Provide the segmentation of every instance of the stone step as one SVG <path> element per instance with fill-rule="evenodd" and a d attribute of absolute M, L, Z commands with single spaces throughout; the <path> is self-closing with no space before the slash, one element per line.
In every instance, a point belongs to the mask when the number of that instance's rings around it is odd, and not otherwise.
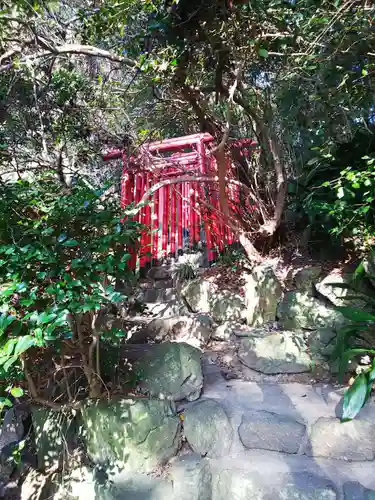
<path fill-rule="evenodd" d="M 180 301 L 176 300 L 167 301 L 162 303 L 160 302 L 145 302 L 144 304 L 149 312 L 155 317 L 160 317 L 167 318 L 175 316 L 183 315 L 183 316 L 188 314 L 186 308 Z"/>
<path fill-rule="evenodd" d="M 369 500 L 375 497 L 374 465 L 370 463 L 354 463 L 310 458 L 293 455 L 283 455 L 259 450 L 257 451 L 247 451 L 233 457 L 210 460 L 210 467 L 212 475 L 212 500 L 225 500 L 229 499 L 244 500 L 290 500 L 294 499 L 303 500 Z"/>
<path fill-rule="evenodd" d="M 173 288 L 166 289 L 162 288 L 154 288 L 145 290 L 144 295 L 144 301 L 147 303 L 162 303 L 170 301 L 176 301 L 178 298 L 176 293 Z"/>
<path fill-rule="evenodd" d="M 181 343 L 172 358 L 166 343 L 157 345 L 159 353 L 154 359 L 150 355 L 153 345 L 126 347 L 136 351 L 146 349 L 139 359 L 144 360 L 148 356 L 146 364 L 137 368 L 145 375 L 148 367 L 152 367 L 149 377 L 144 379 L 149 391 L 160 398 L 129 400 L 123 404 L 134 406 L 134 410 L 121 416 L 116 439 L 124 418 L 135 436 L 147 434 L 147 448 L 137 442 L 143 452 L 125 463 L 123 469 L 109 468 L 108 473 L 110 480 L 104 487 L 102 500 L 320 500 L 375 500 L 375 401 L 371 399 L 355 421 L 341 424 L 339 419 L 343 390 L 327 385 L 256 383 L 239 380 L 226 381 L 219 378 L 209 384 L 205 383 L 201 397 L 191 384 L 203 382 L 199 369 L 199 354 L 190 347 L 184 355 Z M 187 401 L 180 394 L 174 401 L 179 401 L 176 412 L 174 404 L 166 405 L 166 399 L 171 383 L 176 384 L 178 377 L 177 390 L 187 390 Z M 161 464 L 154 470 L 157 474 L 148 474 L 150 465 L 146 460 L 151 460 L 153 445 Z M 181 437 L 184 444 L 176 457 Z M 107 436 L 108 426 L 104 426 L 103 436 Z M 174 352 L 178 344 L 171 343 Z M 129 448 L 134 455 L 138 450 Z M 114 435 L 109 434 L 111 443 Z"/>
<path fill-rule="evenodd" d="M 155 281 L 147 279 L 145 280 L 144 280 L 139 283 L 139 287 L 143 290 L 152 289 L 152 288 L 161 289 L 169 289 L 174 287 L 174 284 L 172 279 L 161 280 Z"/>
<path fill-rule="evenodd" d="M 263 451 L 245 452 L 235 457 L 226 457 L 218 459 L 207 459 L 193 453 L 189 453 L 172 460 L 163 478 L 125 472 L 111 473 L 111 481 L 105 485 L 96 484 L 92 481 L 73 483 L 73 496 L 81 499 L 86 498 L 88 493 L 100 491 L 102 500 L 259 500 L 374 500 L 374 470 L 372 464 L 339 463 L 325 460 L 316 461 L 306 457 L 284 456 Z M 98 498 L 94 493 L 91 498 Z"/>
<path fill-rule="evenodd" d="M 107 486 L 96 486 L 106 500 L 237 500 L 372 500 L 374 496 L 374 471 L 370 464 L 363 465 L 347 463 L 337 463 L 330 461 L 318 461 L 294 456 L 286 457 L 262 451 L 246 452 L 235 457 L 207 460 L 196 454 L 185 454 L 173 460 L 167 474 L 163 479 L 139 474 L 119 473 L 114 475 Z M 83 489 L 83 484 L 77 483 L 73 491 L 78 498 L 84 498 L 84 491 L 87 495 L 89 483 Z"/>
<path fill-rule="evenodd" d="M 173 279 L 168 279 L 164 280 L 159 280 L 154 282 L 153 287 L 159 289 L 169 289 L 174 287 Z"/>
<path fill-rule="evenodd" d="M 167 280 L 171 278 L 172 276 L 172 271 L 170 266 L 164 265 L 160 265 L 162 266 L 155 266 L 150 269 L 147 273 L 147 277 L 154 282 L 159 281 Z"/>
<path fill-rule="evenodd" d="M 179 409 L 183 414 L 184 435 L 187 443 L 198 458 L 187 457 L 183 466 L 184 456 L 179 457 L 169 470 L 175 491 L 179 483 L 183 484 L 176 497 L 182 500 L 206 498 L 212 500 L 234 499 L 239 500 L 366 500 L 375 499 L 375 400 L 371 400 L 354 421 L 343 423 L 339 421 L 343 391 L 327 385 L 315 386 L 300 384 L 261 384 L 238 380 L 227 381 L 218 378 L 205 384 L 201 399 L 195 402 L 180 404 Z M 195 493 L 202 488 L 207 488 L 206 492 Z"/>

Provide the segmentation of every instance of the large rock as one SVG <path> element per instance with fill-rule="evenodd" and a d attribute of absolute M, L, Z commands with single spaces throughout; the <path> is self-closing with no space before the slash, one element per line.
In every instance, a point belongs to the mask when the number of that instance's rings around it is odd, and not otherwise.
<path fill-rule="evenodd" d="M 153 316 L 160 316 L 164 318 L 174 317 L 179 316 L 184 316 L 189 314 L 187 307 L 178 300 L 171 301 L 159 303 L 149 303 L 143 304 L 147 307 L 147 311 Z"/>
<path fill-rule="evenodd" d="M 184 414 L 184 433 L 187 440 L 193 451 L 203 456 L 215 458 L 227 455 L 231 448 L 233 436 L 233 430 L 227 414 L 221 404 L 214 400 L 202 400 L 187 409 Z"/>
<path fill-rule="evenodd" d="M 375 423 L 373 422 L 357 419 L 349 422 L 341 423 L 338 419 L 330 418 L 321 418 L 312 426 L 310 438 L 305 448 L 305 454 L 310 456 L 353 461 L 371 461 L 375 459 Z"/>
<path fill-rule="evenodd" d="M 66 414 L 61 411 L 57 411 L 43 408 L 32 408 L 32 418 L 35 440 L 35 444 L 37 453 L 38 467 L 41 470 L 47 470 L 53 467 L 61 464 L 64 458 L 69 453 L 70 448 L 74 446 L 75 432 L 75 421 L 72 414 Z"/>
<path fill-rule="evenodd" d="M 274 322 L 276 318 L 277 305 L 282 296 L 282 290 L 281 285 L 276 277 L 272 267 L 271 266 L 262 264 L 254 268 L 251 274 L 246 277 L 245 294 L 246 318 L 247 324 L 251 326 L 259 326 L 269 322 Z"/>
<path fill-rule="evenodd" d="M 228 290 L 220 289 L 216 281 L 211 277 L 201 277 L 197 279 L 189 282 L 182 288 L 181 293 L 190 307 L 195 312 L 210 313 L 214 320 L 220 322 L 228 320 L 234 320 L 242 318 L 244 314 L 245 305 L 243 296 Z"/>
<path fill-rule="evenodd" d="M 5 488 L 8 488 L 10 482 L 10 478 L 16 466 L 15 462 L 13 460 L 9 460 L 12 456 L 14 450 L 17 445 L 24 437 L 25 433 L 23 421 L 28 415 L 28 411 L 26 408 L 20 409 L 21 405 L 18 405 L 8 409 L 2 419 L 0 433 L 0 497 L 5 496 Z"/>
<path fill-rule="evenodd" d="M 171 464 L 168 472 L 173 484 L 173 492 L 175 500 L 212 500 L 212 475 L 208 459 L 202 459 L 198 454 L 187 454 L 179 457 Z"/>
<path fill-rule="evenodd" d="M 315 284 L 316 290 L 336 306 L 347 306 L 360 309 L 366 309 L 367 305 L 365 300 L 366 292 L 371 293 L 369 290 L 366 290 L 365 284 L 359 285 L 360 290 L 356 291 L 348 287 L 353 286 L 353 275 L 349 273 L 344 273 L 332 272 L 322 280 Z"/>
<path fill-rule="evenodd" d="M 214 479 L 213 484 L 213 500 L 227 500 L 231 499 L 240 500 L 266 500 L 271 498 L 270 494 L 270 490 L 259 475 L 253 472 L 245 471 L 237 469 L 224 469 L 219 472 Z"/>
<path fill-rule="evenodd" d="M 337 334 L 332 329 L 326 328 L 321 328 L 315 331 L 306 332 L 306 341 L 308 345 L 309 351 L 314 360 L 322 356 L 329 357 L 333 353 L 335 346 L 335 339 Z"/>
<path fill-rule="evenodd" d="M 96 498 L 95 500 L 164 500 L 174 499 L 172 485 L 169 481 L 165 481 L 164 479 L 136 473 L 121 472 L 110 478 L 110 485 L 108 485 L 108 492 L 102 489 L 101 496 Z"/>
<path fill-rule="evenodd" d="M 220 325 L 213 331 L 212 336 L 213 339 L 221 341 L 229 341 L 233 335 L 240 337 L 243 332 L 246 337 L 246 332 L 250 329 L 243 322 L 237 321 L 226 321 Z M 242 332 L 239 335 L 238 332 Z"/>
<path fill-rule="evenodd" d="M 312 361 L 308 353 L 303 334 L 298 332 L 285 331 L 273 333 L 267 332 L 261 337 L 255 336 L 242 338 L 238 354 L 241 362 L 250 368 L 265 374 L 294 373 L 310 372 Z"/>
<path fill-rule="evenodd" d="M 293 454 L 298 452 L 307 427 L 291 417 L 280 415 L 266 411 L 252 411 L 245 414 L 239 427 L 239 434 L 242 444 L 249 449 L 261 449 L 281 452 Z"/>
<path fill-rule="evenodd" d="M 329 480 L 311 473 L 305 472 L 284 474 L 282 486 L 279 491 L 275 492 L 275 496 L 271 497 L 277 500 L 336 500 L 340 497 L 334 484 Z"/>
<path fill-rule="evenodd" d="M 305 291 L 311 293 L 313 292 L 313 287 L 322 272 L 321 266 L 309 266 L 299 270 L 294 276 L 294 280 L 296 289 L 300 291 Z"/>
<path fill-rule="evenodd" d="M 134 368 L 138 378 L 140 388 L 147 393 L 153 396 L 170 399 L 174 401 L 179 401 L 186 398 L 190 401 L 198 399 L 200 395 L 203 385 L 203 378 L 201 364 L 201 352 L 194 347 L 185 343 L 179 343 L 175 342 L 169 343 L 168 342 L 155 345 L 145 354 L 144 358 L 135 363 Z"/>
<path fill-rule="evenodd" d="M 181 316 L 157 318 L 151 321 L 141 330 L 136 332 L 131 339 L 132 343 L 141 343 L 147 340 L 152 340 L 158 342 L 168 340 L 178 342 L 184 342 L 197 348 L 201 348 L 209 341 L 212 331 L 211 327 L 212 323 L 211 318 L 205 314 L 197 314 L 192 316 Z"/>
<path fill-rule="evenodd" d="M 373 286 L 375 287 L 375 251 L 371 250 L 363 261 L 363 263 L 364 269 Z"/>
<path fill-rule="evenodd" d="M 163 463 L 176 454 L 179 444 L 180 420 L 176 413 L 174 404 L 166 400 L 154 400 L 139 398 L 135 399 L 122 399 L 110 401 L 88 401 L 82 409 L 83 432 L 88 454 L 94 462 L 112 467 L 117 466 L 127 471 L 149 472 L 155 467 Z"/>
<path fill-rule="evenodd" d="M 375 491 L 366 488 L 357 482 L 346 482 L 343 488 L 344 496 L 344 500 L 375 500 Z"/>
<path fill-rule="evenodd" d="M 342 326 L 345 321 L 343 316 L 332 306 L 325 302 L 314 297 L 309 292 L 293 291 L 285 293 L 284 298 L 279 304 L 277 312 L 278 320 L 281 327 L 290 330 L 303 328 L 313 330 L 320 328 L 329 328 L 336 329 Z"/>
<path fill-rule="evenodd" d="M 17 487 L 17 494 L 8 497 L 6 494 L 2 498 L 6 498 L 24 500 L 65 500 L 68 498 L 75 498 L 67 496 L 66 491 L 63 492 L 60 486 L 61 481 L 58 474 L 45 474 L 36 470 L 30 469 L 22 478 L 22 483 L 18 489 Z M 81 497 L 92 500 L 98 500 L 92 494 L 89 496 Z"/>
<path fill-rule="evenodd" d="M 214 340 L 223 341 L 228 341 L 230 338 L 233 332 L 233 327 L 231 322 L 227 321 L 217 327 L 213 332 L 212 337 Z"/>
<path fill-rule="evenodd" d="M 264 327 L 249 327 L 245 325 L 241 325 L 241 327 L 234 328 L 233 330 L 233 334 L 237 337 L 241 338 L 244 337 L 263 337 L 267 335 L 268 335 L 270 330 Z"/>
<path fill-rule="evenodd" d="M 215 277 L 201 277 L 186 284 L 182 290 L 182 294 L 193 311 L 210 313 L 215 321 L 221 322 L 245 319 L 249 325 L 261 325 L 267 322 L 275 321 L 276 317 L 277 304 L 282 295 L 282 288 L 276 277 L 272 267 L 262 264 L 255 267 L 251 274 L 245 273 L 239 278 L 239 282 L 243 282 L 243 293 L 236 293 L 232 290 L 228 290 L 220 288 L 220 281 Z"/>
<path fill-rule="evenodd" d="M 171 272 L 167 267 L 163 266 L 157 266 L 153 267 L 149 270 L 147 275 L 149 279 L 154 281 L 161 280 L 168 280 L 171 276 Z"/>

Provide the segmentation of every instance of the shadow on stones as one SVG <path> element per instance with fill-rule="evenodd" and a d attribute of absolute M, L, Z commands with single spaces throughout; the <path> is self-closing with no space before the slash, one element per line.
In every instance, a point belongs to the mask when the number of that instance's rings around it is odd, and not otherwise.
<path fill-rule="evenodd" d="M 335 483 L 331 479 L 327 478 L 326 472 L 317 462 L 314 457 L 308 456 L 302 452 L 312 448 L 312 444 L 310 438 L 310 432 L 309 423 L 304 416 L 300 413 L 291 399 L 283 390 L 283 384 L 277 385 L 280 390 L 283 400 L 280 406 L 283 408 L 288 407 L 292 409 L 293 417 L 296 421 L 305 425 L 305 434 L 300 444 L 299 451 L 295 454 L 291 454 L 278 452 L 280 457 L 283 457 L 284 461 L 289 468 L 289 472 L 285 473 L 283 482 L 285 485 L 286 499 L 299 497 L 295 496 L 293 489 L 295 488 L 309 494 L 305 497 L 300 496 L 309 500 L 318 500 L 322 499 L 331 500 L 343 498 Z M 304 471 L 300 470 L 297 472 L 293 471 L 294 466 L 293 459 L 300 456 L 303 460 L 308 459 L 310 463 L 310 467 L 314 471 Z M 328 490 L 335 494 L 335 497 L 329 495 L 325 496 L 318 491 Z M 261 385 L 258 385 L 262 392 L 263 396 L 268 397 L 265 393 Z M 302 398 L 307 396 L 301 395 Z"/>

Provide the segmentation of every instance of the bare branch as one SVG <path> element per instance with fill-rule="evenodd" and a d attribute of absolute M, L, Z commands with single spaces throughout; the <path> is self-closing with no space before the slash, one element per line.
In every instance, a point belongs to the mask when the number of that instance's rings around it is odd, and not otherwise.
<path fill-rule="evenodd" d="M 19 60 L 19 63 L 23 63 L 37 59 L 54 55 L 59 56 L 71 54 L 89 56 L 102 58 L 132 67 L 136 67 L 136 61 L 130 58 L 118 55 L 106 50 L 95 47 L 94 46 L 77 44 L 67 44 L 59 46 L 50 46 L 46 40 L 36 40 L 44 48 L 48 47 L 46 50 L 25 56 Z M 22 47 L 15 47 L 9 56 L 9 52 L 1 56 L 0 57 L 0 65 L 3 60 L 13 57 L 22 51 Z M 0 67 L 0 71 L 5 71 L 10 69 L 10 66 L 7 64 Z"/>
<path fill-rule="evenodd" d="M 218 176 L 207 176 L 183 175 L 183 176 L 167 179 L 159 182 L 155 184 L 147 191 L 145 193 L 140 201 L 136 206 L 125 211 L 125 214 L 132 217 L 138 214 L 140 210 L 144 207 L 150 197 L 157 191 L 163 187 L 169 185 L 179 184 L 187 182 L 218 182 Z M 225 179 L 225 183 L 236 185 L 244 188 L 248 190 L 249 188 L 244 184 L 239 181 L 230 179 Z"/>

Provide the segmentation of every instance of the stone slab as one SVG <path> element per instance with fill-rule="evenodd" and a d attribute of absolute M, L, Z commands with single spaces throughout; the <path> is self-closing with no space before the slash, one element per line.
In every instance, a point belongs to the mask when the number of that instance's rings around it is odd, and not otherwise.
<path fill-rule="evenodd" d="M 179 457 L 172 462 L 168 472 L 168 476 L 171 480 L 173 485 L 173 494 L 176 500 L 212 500 L 212 475 L 208 459 L 202 459 L 200 455 L 194 453 L 190 453 Z"/>
<path fill-rule="evenodd" d="M 127 399 L 114 399 L 108 402 L 104 400 L 94 401 L 88 401 L 82 409 L 82 416 L 83 438 L 86 445 L 87 453 L 93 462 L 101 465 L 108 464 L 113 468 L 116 464 L 124 470 L 131 472 L 149 472 L 159 465 L 163 464 L 177 453 L 180 440 L 180 420 L 175 410 L 175 405 L 169 401 L 143 398 Z"/>
<path fill-rule="evenodd" d="M 233 436 L 233 430 L 229 419 L 222 405 L 214 400 L 201 400 L 188 408 L 184 413 L 184 433 L 188 443 L 195 452 L 201 455 L 215 458 L 228 454 L 231 448 Z"/>
<path fill-rule="evenodd" d="M 155 317 L 161 317 L 165 318 L 170 317 L 181 315 L 186 315 L 188 312 L 186 306 L 176 299 L 172 301 L 164 302 L 145 302 L 144 304 L 148 311 Z"/>
<path fill-rule="evenodd" d="M 246 448 L 253 449 L 263 449 L 267 450 L 293 454 L 298 452 L 306 431 L 306 426 L 298 422 L 291 417 L 265 411 L 253 411 L 244 413 L 239 430 L 239 434 L 241 441 Z"/>
<path fill-rule="evenodd" d="M 332 418 L 320 418 L 312 427 L 309 441 L 307 443 L 304 452 L 310 456 L 317 456 L 352 461 L 371 461 L 375 460 L 375 422 L 358 419 L 349 422 L 341 423 L 340 420 Z M 374 473 L 375 471 L 375 461 L 374 463 Z"/>
<path fill-rule="evenodd" d="M 248 476 L 260 488 L 269 487 L 269 496 L 259 498 L 263 500 L 323 500 L 325 497 L 319 497 L 298 495 L 298 489 L 307 488 L 307 493 L 311 493 L 313 487 L 324 484 L 338 493 L 337 499 L 342 499 L 344 486 L 351 482 L 358 482 L 365 490 L 375 490 L 374 464 L 370 462 L 347 462 L 340 460 L 331 460 L 319 457 L 314 458 L 301 455 L 290 455 L 261 450 L 247 450 L 234 456 L 224 457 L 214 460 L 210 460 L 214 489 L 215 490 L 219 475 L 224 471 L 230 471 L 227 476 L 229 483 L 234 482 L 236 476 L 239 480 Z M 247 500 L 255 500 L 257 496 L 239 497 L 227 495 L 226 499 Z M 288 496 L 288 484 L 294 485 L 294 496 Z M 218 496 L 214 495 L 213 500 L 225 500 Z M 331 493 L 326 499 L 335 498 Z M 283 497 L 276 496 L 283 491 Z M 364 498 L 359 500 L 373 500 Z M 349 500 L 350 496 L 344 499 Z"/>
<path fill-rule="evenodd" d="M 240 425 L 243 412 L 263 410 L 291 417 L 298 421 L 307 425 L 313 425 L 320 417 L 332 418 L 339 417 L 341 413 L 342 401 L 344 389 L 336 388 L 329 384 L 310 385 L 298 383 L 286 383 L 282 384 L 272 383 L 260 383 L 241 380 L 234 380 L 226 381 L 221 378 L 217 378 L 215 383 L 205 384 L 203 391 L 204 397 L 220 400 L 229 415 L 240 415 L 237 427 Z M 375 422 L 375 401 L 373 397 L 361 411 L 359 417 L 363 420 Z"/>
<path fill-rule="evenodd" d="M 203 379 L 201 365 L 201 352 L 196 348 L 186 343 L 168 342 L 158 344 L 154 344 L 144 357 L 135 363 L 134 370 L 139 381 L 139 385 L 142 390 L 153 397 L 157 397 L 161 399 L 170 399 L 174 401 L 179 401 L 185 399 L 193 401 L 199 398 L 203 384 Z"/>
<path fill-rule="evenodd" d="M 176 292 L 172 288 L 168 289 L 160 288 L 153 288 L 145 291 L 144 298 L 144 302 L 149 303 L 162 303 L 170 301 L 177 301 L 178 298 Z"/>
<path fill-rule="evenodd" d="M 218 472 L 214 479 L 213 500 L 225 500 L 229 499 L 244 500 L 335 500 L 339 500 L 339 492 L 334 483 L 323 477 L 310 473 L 304 472 L 292 473 L 281 475 L 276 475 L 271 481 L 267 481 L 264 476 L 251 470 L 225 469 Z"/>
<path fill-rule="evenodd" d="M 312 361 L 307 352 L 307 348 L 302 337 L 289 331 L 271 333 L 261 337 L 254 337 L 242 338 L 238 356 L 241 362 L 250 368 L 265 374 L 294 373 L 299 373 L 310 372 L 312 365 Z"/>
<path fill-rule="evenodd" d="M 37 454 L 38 468 L 43 471 L 47 470 L 56 465 L 62 463 L 64 456 L 69 453 L 70 446 L 73 445 L 75 437 L 75 422 L 72 415 L 66 416 L 63 412 L 42 408 L 32 408 L 32 418 L 35 437 L 35 443 Z"/>

